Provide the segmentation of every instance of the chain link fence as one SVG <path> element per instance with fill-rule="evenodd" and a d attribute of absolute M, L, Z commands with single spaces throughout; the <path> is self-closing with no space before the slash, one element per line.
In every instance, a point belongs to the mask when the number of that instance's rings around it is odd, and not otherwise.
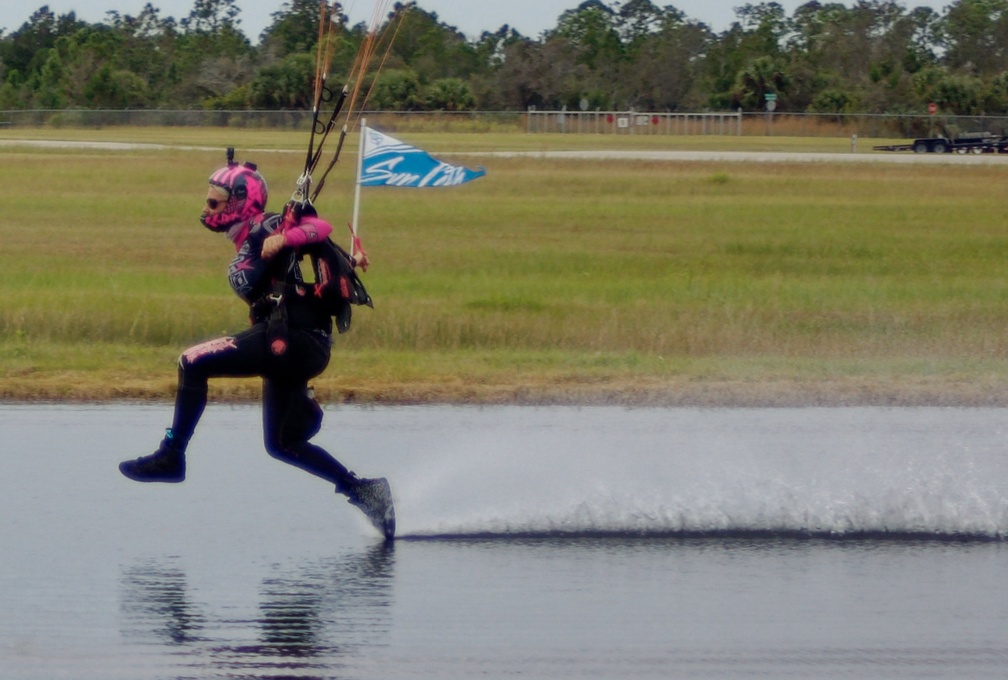
<path fill-rule="evenodd" d="M 290 111 L 236 110 L 226 111 L 182 110 L 146 110 L 32 109 L 28 110 L 0 110 L 0 128 L 100 128 L 121 126 L 194 127 L 218 127 L 287 130 L 306 130 L 311 127 L 311 111 Z M 397 112 L 374 111 L 361 113 L 361 117 L 367 117 L 370 124 L 393 130 L 428 131 L 524 131 L 525 113 L 517 112 Z"/>
<path fill-rule="evenodd" d="M 948 116 L 926 115 L 707 112 L 685 113 L 622 111 L 540 111 L 531 109 L 523 112 L 391 112 L 383 111 L 363 112 L 371 125 L 393 132 L 521 132 L 534 134 L 778 136 L 799 137 L 851 137 L 896 139 L 944 136 L 953 139 L 962 134 L 984 132 L 1001 136 L 1008 134 L 1008 116 Z M 312 125 L 309 111 L 261 111 L 32 109 L 0 111 L 0 129 L 41 127 L 50 128 L 99 128 L 121 126 L 213 127 L 306 130 Z"/>

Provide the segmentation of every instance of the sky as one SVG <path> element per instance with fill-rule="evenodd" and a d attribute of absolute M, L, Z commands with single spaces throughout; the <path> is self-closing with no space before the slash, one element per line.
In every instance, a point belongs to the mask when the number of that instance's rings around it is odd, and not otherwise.
<path fill-rule="evenodd" d="M 505 24 L 532 38 L 537 38 L 546 30 L 554 28 L 560 15 L 579 6 L 583 0 L 417 0 L 417 6 L 437 14 L 441 22 L 455 27 L 472 40 L 486 31 L 495 31 Z M 158 9 L 162 18 L 173 17 L 177 20 L 188 16 L 194 5 L 193 0 L 0 0 L 0 30 L 10 33 L 20 28 L 37 9 L 46 4 L 57 15 L 75 11 L 78 19 L 92 23 L 102 23 L 107 11 L 114 10 L 123 15 L 137 16 L 148 2 Z M 674 6 L 689 18 L 706 23 L 716 32 L 726 30 L 736 18 L 734 8 L 757 0 L 652 0 L 659 7 Z M 259 34 L 272 22 L 271 15 L 280 9 L 285 0 L 235 0 L 240 10 L 240 27 L 253 43 L 257 43 Z M 369 22 L 376 3 L 372 0 L 346 0 L 343 5 L 348 8 L 352 23 Z M 951 4 L 953 0 L 903 0 L 903 7 L 929 6 L 939 12 Z M 777 0 L 789 15 L 808 0 Z"/>

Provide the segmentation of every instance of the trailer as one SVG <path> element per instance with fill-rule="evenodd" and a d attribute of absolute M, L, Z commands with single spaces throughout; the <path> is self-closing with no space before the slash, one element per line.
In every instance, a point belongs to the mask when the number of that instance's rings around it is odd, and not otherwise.
<path fill-rule="evenodd" d="M 965 133 L 955 136 L 950 135 L 947 130 L 943 129 L 944 135 L 939 137 L 915 139 L 912 143 L 893 145 L 874 146 L 873 149 L 879 151 L 911 151 L 917 153 L 948 153 L 953 152 L 962 154 L 1003 153 L 1008 152 L 1008 137 L 987 132 Z"/>

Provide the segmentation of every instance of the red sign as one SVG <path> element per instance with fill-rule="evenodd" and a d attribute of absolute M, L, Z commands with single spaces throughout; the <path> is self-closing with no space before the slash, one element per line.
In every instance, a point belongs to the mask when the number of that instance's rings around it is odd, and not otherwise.
<path fill-rule="evenodd" d="M 937 112 L 937 104 L 933 102 L 931 102 L 928 106 L 928 111 L 930 115 L 935 115 Z"/>

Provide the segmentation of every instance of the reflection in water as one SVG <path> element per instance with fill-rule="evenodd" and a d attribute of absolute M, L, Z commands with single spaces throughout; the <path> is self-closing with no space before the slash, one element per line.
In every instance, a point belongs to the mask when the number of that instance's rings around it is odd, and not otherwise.
<path fill-rule="evenodd" d="M 189 600 L 185 572 L 174 566 L 166 566 L 152 561 L 125 571 L 122 580 L 124 594 L 121 609 L 126 619 L 144 623 L 146 626 L 135 626 L 123 631 L 128 638 L 144 634 L 143 628 L 149 628 L 149 633 L 171 645 L 183 645 L 200 641 L 199 633 L 204 626 L 203 617 Z"/>
<path fill-rule="evenodd" d="M 346 661 L 359 648 L 381 646 L 389 631 L 395 545 L 381 543 L 363 553 L 296 567 L 262 579 L 257 611 L 247 618 L 221 617 L 210 605 L 195 602 L 184 571 L 174 560 L 167 563 L 149 560 L 124 570 L 121 581 L 124 636 L 133 641 L 164 646 L 166 655 L 183 655 L 187 673 L 202 668 L 240 672 L 250 677 L 271 678 L 280 670 L 288 677 L 311 677 Z M 248 603 L 228 601 L 226 609 L 241 611 Z"/>

